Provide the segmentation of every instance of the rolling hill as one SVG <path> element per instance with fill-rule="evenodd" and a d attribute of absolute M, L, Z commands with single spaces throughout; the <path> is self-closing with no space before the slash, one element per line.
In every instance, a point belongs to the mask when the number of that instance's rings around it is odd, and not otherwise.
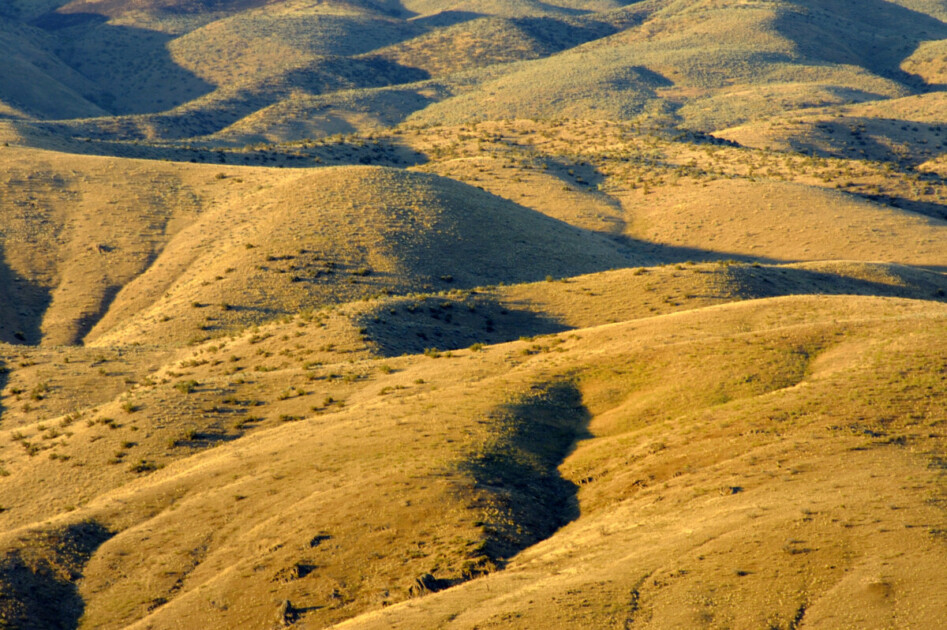
<path fill-rule="evenodd" d="M 947 168 L 944 75 L 947 9 L 937 0 L 547 0 L 9 0 L 0 11 L 0 350 L 0 628 L 734 628 L 936 628 L 946 616 L 947 514 Z"/>

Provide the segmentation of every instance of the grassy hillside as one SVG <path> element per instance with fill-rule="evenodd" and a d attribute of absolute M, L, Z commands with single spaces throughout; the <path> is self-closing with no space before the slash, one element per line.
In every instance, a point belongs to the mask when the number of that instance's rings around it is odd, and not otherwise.
<path fill-rule="evenodd" d="M 742 1 L 718 0 L 402 0 L 9 0 L 0 11 L 0 365 L 0 628 L 733 628 L 934 628 L 946 616 L 947 444 L 947 180 L 943 57 L 947 12 L 936 0 Z"/>
<path fill-rule="evenodd" d="M 866 10 L 862 3 L 723 4 L 708 1 L 644 2 L 621 6 L 611 3 L 483 3 L 446 5 L 292 1 L 271 3 L 175 3 L 73 2 L 34 19 L 48 40 L 40 51 L 89 82 L 80 92 L 93 108 L 126 116 L 118 126 L 103 118 L 94 124 L 102 135 L 148 138 L 184 139 L 216 134 L 235 124 L 245 129 L 221 136 L 230 140 L 289 140 L 396 124 L 411 113 L 420 122 L 457 123 L 471 119 L 584 117 L 643 121 L 711 132 L 795 110 L 904 96 L 937 87 L 936 48 L 947 34 L 935 8 L 922 4 L 904 6 L 879 0 Z M 351 108 L 351 91 L 401 85 L 411 97 L 386 116 L 372 118 L 372 106 Z M 101 112 L 89 109 L 36 111 L 43 118 L 89 117 Z M 426 88 L 414 85 L 433 76 L 444 81 Z M 88 124 L 69 123 L 79 135 L 88 135 Z M 255 138 L 246 128 L 271 130 Z M 324 119 L 322 123 L 304 124 L 313 115 Z"/>
<path fill-rule="evenodd" d="M 43 341 L 52 345 L 79 343 L 108 308 L 119 289 L 150 266 L 171 238 L 217 199 L 233 199 L 241 193 L 238 188 L 216 179 L 217 170 L 207 167 L 182 170 L 172 164 L 150 161 L 135 162 L 103 157 L 93 158 L 7 148 L 3 152 L 3 239 L 4 271 L 11 280 L 1 289 L 9 294 L 8 309 L 15 304 L 17 313 L 0 323 L 0 338 L 11 343 Z"/>
<path fill-rule="evenodd" d="M 262 624 L 288 612 L 309 624 L 320 625 L 405 599 L 416 576 L 429 573 L 428 590 L 470 579 L 581 512 L 581 519 L 487 578 L 355 622 L 419 625 L 452 616 L 461 628 L 489 619 L 523 625 L 574 622 L 601 624 L 641 614 L 659 625 L 715 619 L 784 621 L 798 615 L 864 615 L 863 607 L 833 606 L 838 597 L 869 598 L 877 615 L 904 615 L 921 624 L 937 617 L 939 609 L 885 603 L 929 597 L 941 565 L 920 560 L 936 557 L 943 516 L 928 500 L 944 490 L 930 459 L 941 447 L 937 372 L 944 306 L 920 302 L 849 298 L 792 298 L 710 308 L 436 358 L 419 356 L 341 365 L 355 377 L 334 385 L 322 375 L 339 367 L 292 367 L 295 352 L 281 353 L 290 364 L 272 373 L 254 372 L 254 385 L 216 371 L 206 349 L 131 393 L 132 413 L 111 402 L 59 424 L 19 428 L 4 456 L 11 491 L 49 497 L 4 513 L 11 523 L 50 518 L 35 508 L 72 502 L 73 511 L 6 539 L 25 566 L 62 567 L 66 562 L 54 546 L 81 525 L 99 532 L 90 560 L 80 557 L 85 625 L 124 625 L 136 619 L 162 628 L 197 615 L 214 624 Z M 200 426 L 193 412 L 230 391 L 228 424 Z M 42 482 L 79 463 L 85 494 Z M 896 535 L 914 551 L 882 568 L 884 541 Z M 721 581 L 740 585 L 728 600 L 693 598 Z M 302 404 L 314 409 L 245 421 L 249 409 L 289 410 Z M 244 390 L 265 400 L 287 385 L 290 393 L 246 408 Z M 540 592 L 559 604 L 533 609 L 526 601 Z M 131 557 L 136 570 L 116 574 L 111 567 Z M 634 586 L 637 608 L 615 598 Z M 576 436 L 581 445 L 555 468 Z M 311 385 L 290 385 L 312 370 Z M 855 488 L 871 488 L 875 499 L 861 498 Z M 774 578 L 786 597 L 772 599 Z M 526 580 L 536 585 L 524 591 L 512 585 Z M 843 506 L 833 499 L 840 492 L 851 498 Z M 497 591 L 509 593 L 502 604 L 492 599 Z M 589 603 L 576 607 L 570 591 Z M 410 441 L 392 449 L 396 435 Z M 571 576 L 533 581 L 543 574 Z"/>
<path fill-rule="evenodd" d="M 0 79 L 0 94 L 5 107 L 4 117 L 70 118 L 102 115 L 106 112 L 91 101 L 96 98 L 98 90 L 96 85 L 64 63 L 49 51 L 53 43 L 43 33 L 25 27 L 12 20 L 7 20 L 0 16 L 0 48 L 6 60 L 5 72 Z"/>
<path fill-rule="evenodd" d="M 230 210 L 207 215 L 169 245 L 147 273 L 118 295 L 110 312 L 88 336 L 94 343 L 143 342 L 157 334 L 166 339 L 188 340 L 207 331 L 218 335 L 295 312 L 387 293 L 400 293 L 451 287 L 467 288 L 504 281 L 532 280 L 621 266 L 642 258 L 599 236 L 590 234 L 451 180 L 378 167 L 353 167 L 308 173 L 240 201 L 242 217 Z M 496 233 L 485 250 L 483 228 L 489 225 Z"/>

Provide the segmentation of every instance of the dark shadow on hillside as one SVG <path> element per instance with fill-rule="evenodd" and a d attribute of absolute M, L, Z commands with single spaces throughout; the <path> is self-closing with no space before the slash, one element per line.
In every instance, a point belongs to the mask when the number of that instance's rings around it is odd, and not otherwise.
<path fill-rule="evenodd" d="M 572 328 L 562 322 L 531 309 L 529 303 L 500 302 L 494 296 L 469 290 L 457 297 L 448 294 L 390 298 L 354 321 L 365 339 L 381 357 L 425 353 L 435 358 L 445 351 L 488 345 L 561 332 Z M 841 266 L 837 271 L 764 265 L 747 259 L 739 261 L 730 256 L 693 251 L 685 257 L 678 255 L 684 261 L 717 261 L 726 280 L 725 286 L 707 295 L 692 296 L 718 299 L 730 297 L 739 301 L 794 295 L 839 295 L 890 297 L 947 302 L 947 277 L 918 268 L 899 265 L 872 264 Z M 539 338 L 523 351 L 528 354 L 550 351 L 550 347 Z M 871 273 L 889 277 L 889 281 L 871 279 Z"/>
<path fill-rule="evenodd" d="M 898 82 L 917 91 L 925 91 L 933 88 L 919 77 L 901 70 L 901 63 L 915 51 L 921 42 L 932 40 L 947 39 L 947 24 L 927 15 L 884 0 L 860 0 L 856 3 L 823 3 L 821 7 L 805 14 L 787 11 L 781 12 L 774 25 L 779 33 L 799 46 L 800 53 L 811 58 L 834 63 L 859 65 L 878 75 Z M 845 15 L 846 4 L 852 11 Z M 823 11 L 829 13 L 827 17 L 819 14 Z"/>
<path fill-rule="evenodd" d="M 879 273 L 889 273 L 895 276 L 890 283 L 803 268 L 767 267 L 740 264 L 727 266 L 728 283 L 736 297 L 743 299 L 756 299 L 792 295 L 846 295 L 905 298 L 947 302 L 947 277 L 916 268 L 893 265 L 889 267 L 881 265 L 873 268 Z"/>
<path fill-rule="evenodd" d="M 250 115 L 277 104 L 299 92 L 318 97 L 341 91 L 390 87 L 415 83 L 429 79 L 427 71 L 402 65 L 380 57 L 349 58 L 345 57 L 326 57 L 311 65 L 266 78 L 249 86 L 238 89 L 222 89 L 201 100 L 189 102 L 184 106 L 152 115 L 146 118 L 106 119 L 95 121 L 81 121 L 72 135 L 86 135 L 103 139 L 144 140 L 152 133 L 164 140 L 186 139 L 214 134 Z"/>
<path fill-rule="evenodd" d="M 792 260 L 780 260 L 763 256 L 756 256 L 725 251 L 670 245 L 641 240 L 622 234 L 603 234 L 622 246 L 628 251 L 639 257 L 649 260 L 648 265 L 661 265 L 696 262 L 719 262 L 728 261 L 742 263 L 754 263 L 775 264 L 797 262 Z"/>
<path fill-rule="evenodd" d="M 0 392 L 4 391 L 8 383 L 11 369 L 6 362 L 0 359 Z M 2 424 L 3 416 L 5 409 L 2 397 L 0 397 L 0 424 Z"/>
<path fill-rule="evenodd" d="M 94 13 L 61 13 L 53 11 L 45 14 L 34 20 L 31 24 L 46 31 L 57 40 L 57 54 L 63 61 L 88 78 L 100 88 L 101 92 L 86 97 L 104 109 L 115 114 L 143 114 L 168 110 L 213 91 L 216 87 L 206 82 L 173 61 L 167 47 L 173 36 L 155 31 L 109 24 L 108 17 Z M 150 97 L 143 101 L 142 96 Z"/>
<path fill-rule="evenodd" d="M 238 148 L 207 143 L 204 147 L 199 143 L 192 143 L 148 145 L 143 143 L 107 140 L 103 131 L 103 139 L 83 141 L 76 137 L 87 131 L 81 127 L 72 127 L 59 122 L 41 123 L 23 125 L 39 133 L 25 133 L 21 146 L 45 149 L 51 148 L 44 140 L 50 136 L 59 137 L 55 149 L 63 153 L 206 164 L 300 168 L 318 166 L 351 165 L 355 164 L 400 167 L 414 166 L 428 161 L 425 156 L 395 139 L 375 139 L 369 142 L 354 143 L 332 138 L 311 141 L 303 140 L 293 143 L 262 143 Z M 82 126 L 90 121 L 76 121 Z"/>
<path fill-rule="evenodd" d="M 943 221 L 947 221 L 947 206 L 938 203 L 918 201 L 895 196 L 875 194 L 871 194 L 851 193 L 870 201 L 909 211 Z"/>
<path fill-rule="evenodd" d="M 617 33 L 619 28 L 610 24 L 591 20 L 566 20 L 544 17 L 534 18 L 515 18 L 510 21 L 530 37 L 543 44 L 549 54 L 568 49 L 590 41 L 598 39 Z"/>
<path fill-rule="evenodd" d="M 412 23 L 417 24 L 425 28 L 430 29 L 447 27 L 481 18 L 486 16 L 480 13 L 465 11 L 456 11 L 450 10 L 440 12 L 436 14 L 412 19 Z"/>
<path fill-rule="evenodd" d="M 597 191 L 598 186 L 606 181 L 605 176 L 593 165 L 584 161 L 577 163 L 569 162 L 565 160 L 547 156 L 543 158 L 544 170 L 549 174 L 553 174 L 565 184 L 581 192 L 595 193 L 602 199 L 617 210 L 621 210 L 621 204 L 617 199 Z"/>
<path fill-rule="evenodd" d="M 5 262 L 2 244 L 0 244 L 0 341 L 13 344 L 39 345 L 42 336 L 41 327 L 43 317 L 52 299 L 48 290 L 27 280 L 11 269 Z"/>
<path fill-rule="evenodd" d="M 20 541 L 21 547 L 7 552 L 0 561 L 0 626 L 24 630 L 77 629 L 84 610 L 84 603 L 75 584 L 82 576 L 82 571 L 92 554 L 114 534 L 96 521 L 86 521 L 50 531 L 29 535 Z"/>
<path fill-rule="evenodd" d="M 495 344 L 514 340 L 521 337 L 555 333 L 568 329 L 563 324 L 527 309 L 516 309 L 498 302 L 488 296 L 471 291 L 467 297 L 459 298 L 433 295 L 416 298 L 396 298 L 386 302 L 358 319 L 357 324 L 363 331 L 363 338 L 374 346 L 376 352 L 384 356 L 395 356 L 434 351 L 456 350 L 478 344 Z"/>
<path fill-rule="evenodd" d="M 74 344 L 81 344 L 85 337 L 100 320 L 104 317 L 115 298 L 123 287 L 120 285 L 112 285 L 105 288 L 100 298 L 98 308 L 92 312 L 83 313 L 76 321 L 76 329 L 74 337 L 69 343 Z M 153 260 L 147 262 L 149 267 Z"/>
<path fill-rule="evenodd" d="M 582 402 L 582 396 L 574 382 L 560 381 L 533 386 L 531 391 L 518 400 L 496 409 L 488 421 L 495 436 L 478 452 L 473 453 L 459 468 L 474 478 L 476 495 L 471 507 L 484 509 L 489 520 L 484 524 L 485 542 L 478 551 L 487 557 L 474 558 L 481 566 L 474 566 L 473 572 L 489 562 L 499 565 L 520 551 L 552 535 L 560 528 L 579 517 L 578 486 L 560 476 L 557 468 L 573 449 L 577 440 L 589 437 L 588 426 L 591 415 Z"/>
<path fill-rule="evenodd" d="M 902 167 L 913 167 L 947 151 L 947 124 L 934 124 L 906 120 L 853 117 L 846 117 L 829 121 L 821 121 L 815 125 L 816 136 L 812 141 L 805 138 L 789 138 L 789 146 L 796 152 L 843 159 L 864 159 L 893 162 Z M 899 151 L 893 148 L 900 144 L 905 144 L 911 148 L 907 151 Z M 889 138 L 891 142 L 881 142 L 878 138 Z"/>

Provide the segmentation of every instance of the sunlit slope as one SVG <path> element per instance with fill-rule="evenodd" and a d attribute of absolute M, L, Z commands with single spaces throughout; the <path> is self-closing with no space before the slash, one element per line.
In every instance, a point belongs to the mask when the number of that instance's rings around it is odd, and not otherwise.
<path fill-rule="evenodd" d="M 416 67 L 427 71 L 431 76 L 448 75 L 455 72 L 510 62 L 543 57 L 610 34 L 617 29 L 606 22 L 592 18 L 580 19 L 530 18 L 479 18 L 436 30 L 400 43 L 376 50 L 371 54 L 387 58 L 406 66 Z"/>
<path fill-rule="evenodd" d="M 590 419 L 588 433 L 559 470 L 577 486 L 581 517 L 550 538 L 514 558 L 504 571 L 425 598 L 373 612 L 340 626 L 345 628 L 602 627 L 629 625 L 648 627 L 791 626 L 799 623 L 833 626 L 936 625 L 945 612 L 938 585 L 943 581 L 944 480 L 939 458 L 943 451 L 943 311 L 932 319 L 909 306 L 871 300 L 796 298 L 740 304 L 579 333 L 580 340 L 564 345 L 568 357 L 581 348 L 594 353 L 594 363 L 576 375 Z M 539 353 L 532 361 L 554 373 L 563 355 Z M 825 320 L 831 303 L 836 324 Z M 726 328 L 723 339 L 711 334 Z"/>
<path fill-rule="evenodd" d="M 682 264 L 660 267 L 623 269 L 575 277 L 556 282 L 531 283 L 497 288 L 486 293 L 510 308 L 525 308 L 569 328 L 582 328 L 739 301 L 790 295 L 848 295 L 900 297 L 923 300 L 947 301 L 947 275 L 898 265 L 841 261 L 784 265 L 743 264 L 725 261 L 720 263 Z"/>
<path fill-rule="evenodd" d="M 945 488 L 933 457 L 943 452 L 942 417 L 945 306 L 929 302 L 853 297 L 793 297 L 744 302 L 443 355 L 306 367 L 290 336 L 268 362 L 285 363 L 272 372 L 226 373 L 211 365 L 220 352 L 247 356 L 235 346 L 202 355 L 134 391 L 138 411 L 123 411 L 117 401 L 71 420 L 51 439 L 49 427 L 23 426 L 5 448 L 0 490 L 8 523 L 26 524 L 43 502 L 19 498 L 73 492 L 53 481 L 72 467 L 86 480 L 72 512 L 4 535 L 9 565 L 20 567 L 19 599 L 4 608 L 8 619 L 26 620 L 36 601 L 29 595 L 69 587 L 56 573 L 68 567 L 83 574 L 84 624 L 119 628 L 135 621 L 157 628 L 198 621 L 204 626 L 265 625 L 285 616 L 316 627 L 375 610 L 351 623 L 377 627 L 608 625 L 632 619 L 661 627 L 717 622 L 786 624 L 798 615 L 863 623 L 876 619 L 928 624 L 942 613 L 936 591 L 944 576 L 937 537 L 946 520 L 938 502 Z M 291 392 L 268 405 L 283 405 L 287 418 L 246 421 L 240 429 L 186 431 L 186 414 L 157 411 L 205 406 L 225 397 L 270 399 L 283 388 Z M 469 579 L 570 520 L 575 522 L 510 561 L 505 570 L 402 605 L 416 579 L 429 572 L 428 591 Z M 42 613 L 61 620 L 77 617 L 74 601 L 63 597 Z M 344 383 L 324 378 L 331 371 L 362 375 Z M 346 386 L 344 406 L 320 400 Z M 41 456 L 31 456 L 23 444 L 39 446 Z M 291 404 L 313 406 L 311 411 L 288 411 Z M 239 425 L 252 407 L 231 416 Z M 217 403 L 239 410 L 241 402 Z"/>
<path fill-rule="evenodd" d="M 434 21 L 440 18 L 446 21 L 456 17 L 457 21 L 476 16 L 527 17 L 541 17 L 550 16 L 557 17 L 574 15 L 592 11 L 604 11 L 620 6 L 621 2 L 614 0 L 554 0 L 548 3 L 536 0 L 516 0 L 504 2 L 496 0 L 451 0 L 447 2 L 441 2 L 437 0 L 405 0 L 403 4 L 405 8 L 419 15 L 423 19 Z"/>
<path fill-rule="evenodd" d="M 243 191 L 229 182 L 216 178 L 216 168 L 196 165 L 184 168 L 163 162 L 72 155 L 48 151 L 7 147 L 0 154 L 2 169 L 2 259 L 0 273 L 7 279 L 0 287 L 5 296 L 1 307 L 8 314 L 0 324 L 0 339 L 15 343 L 43 341 L 49 345 L 79 343 L 109 305 L 118 290 L 149 266 L 170 238 L 220 199 L 236 199 Z M 246 169 L 247 184 L 273 180 L 275 175 Z"/>
<path fill-rule="evenodd" d="M 624 266 L 643 260 L 608 239 L 565 224 L 452 180 L 430 175 L 378 167 L 341 167 L 301 173 L 294 179 L 245 197 L 237 206 L 207 215 L 172 242 L 149 269 L 116 296 L 113 306 L 87 339 L 98 344 L 144 342 L 156 335 L 166 340 L 186 341 L 213 333 L 219 334 L 302 310 L 388 292 L 404 292 L 532 280 Z"/>
<path fill-rule="evenodd" d="M 216 128 L 200 131 L 180 122 L 170 137 L 208 133 L 226 125 L 226 116 L 242 115 L 269 104 L 293 89 L 328 91 L 340 88 L 332 82 L 347 81 L 346 86 L 368 83 L 373 69 L 345 62 L 353 55 L 415 35 L 425 30 L 396 17 L 401 12 L 384 3 L 319 3 L 300 1 L 269 3 L 250 0 L 236 3 L 204 2 L 150 2 L 131 4 L 124 2 L 73 2 L 35 20 L 36 25 L 46 30 L 55 44 L 56 54 L 67 64 L 80 71 L 104 93 L 100 99 L 110 113 L 124 115 L 146 114 L 170 110 L 226 87 L 225 92 L 198 102 L 206 118 L 224 117 Z M 306 79 L 309 72 L 322 76 L 323 80 Z M 242 103 L 226 105 L 238 97 Z"/>
<path fill-rule="evenodd" d="M 947 146 L 947 128 L 941 123 L 947 115 L 947 98 L 943 92 L 932 92 L 924 94 L 895 99 L 788 113 L 765 122 L 751 121 L 739 126 L 719 131 L 716 135 L 750 146 L 811 153 L 842 158 L 886 161 L 913 167 L 943 154 Z"/>
<path fill-rule="evenodd" d="M 901 66 L 904 71 L 917 76 L 927 84 L 943 86 L 947 81 L 947 61 L 945 61 L 945 52 L 947 52 L 947 40 L 942 39 L 934 41 L 927 41 L 918 46 L 912 55 L 903 61 Z"/>
<path fill-rule="evenodd" d="M 283 5 L 267 6 L 213 22 L 174 40 L 168 49 L 176 63 L 216 86 L 231 85 L 254 80 L 262 76 L 279 75 L 292 68 L 305 68 L 321 58 L 351 56 L 370 51 L 423 33 L 422 28 L 384 14 L 360 10 L 344 3 L 315 3 L 301 8 L 296 2 Z M 241 42 L 241 46 L 232 46 L 235 41 Z"/>
<path fill-rule="evenodd" d="M 898 297 L 947 302 L 947 275 L 899 265 L 837 261 L 776 266 L 723 261 L 714 263 L 690 263 L 656 267 L 638 267 L 539 282 L 493 287 L 470 292 L 455 291 L 433 295 L 389 298 L 347 305 L 345 314 L 360 332 L 369 352 L 390 356 L 419 353 L 427 349 L 451 350 L 574 329 L 632 320 L 744 300 L 790 295 L 849 295 Z"/>
<path fill-rule="evenodd" d="M 827 158 L 715 144 L 704 139 L 698 142 L 673 141 L 635 133 L 633 125 L 583 121 L 538 123 L 526 119 L 506 122 L 427 129 L 404 139 L 433 159 L 419 167 L 484 188 L 493 193 L 581 227 L 628 238 L 637 247 L 669 262 L 733 257 L 757 259 L 761 262 L 853 259 L 941 267 L 947 253 L 937 236 L 945 227 L 945 191 L 932 160 L 929 175 L 902 163 L 885 163 L 863 158 Z"/>
<path fill-rule="evenodd" d="M 944 240 L 937 237 L 947 229 L 947 221 L 875 203 L 816 187 L 778 182 L 758 182 L 731 180 L 713 182 L 705 186 L 666 188 L 648 195 L 630 196 L 624 204 L 630 214 L 626 234 L 642 240 L 704 251 L 727 252 L 738 255 L 786 261 L 842 259 L 895 262 L 916 265 L 942 266 L 947 257 Z"/>
<path fill-rule="evenodd" d="M 790 109 L 906 95 L 917 82 L 898 67 L 922 38 L 938 39 L 947 29 L 941 21 L 880 1 L 867 12 L 862 3 L 840 3 L 827 8 L 818 3 L 796 2 L 776 5 L 751 3 L 723 5 L 709 2 L 672 2 L 635 5 L 626 10 L 636 12 L 644 22 L 631 24 L 623 32 L 575 48 L 543 60 L 524 62 L 501 78 L 485 83 L 481 90 L 432 106 L 415 117 L 425 121 L 455 121 L 471 117 L 479 110 L 487 117 L 576 116 L 627 119 L 642 115 L 675 120 L 689 127 L 710 130 Z M 890 44 L 867 42 L 860 33 L 868 33 Z M 916 31 L 923 24 L 923 37 Z"/>
<path fill-rule="evenodd" d="M 175 378 L 205 380 L 208 376 L 254 369 L 258 378 L 298 354 L 298 361 L 313 367 L 342 360 L 421 353 L 427 349 L 446 351 L 688 310 L 761 297 L 814 294 L 887 296 L 940 301 L 947 301 L 947 279 L 945 275 L 903 266 L 840 261 L 779 266 L 727 262 L 629 268 L 540 282 L 399 296 L 381 296 L 281 319 L 228 337 L 228 354 L 215 357 L 220 339 L 182 348 L 150 345 L 130 348 L 126 346 L 58 347 L 4 346 L 0 360 L 7 370 L 1 402 L 5 427 L 36 425 L 38 418 L 54 417 L 108 402 L 136 383 Z M 218 394 L 212 389 L 194 399 L 207 406 L 179 409 L 181 420 L 198 431 L 215 431 L 230 425 L 235 408 L 210 403 Z M 245 411 L 269 419 L 308 410 L 312 402 L 294 396 L 281 401 L 268 401 L 280 408 L 250 408 Z M 350 378 L 340 371 L 330 380 L 336 388 L 330 395 L 345 399 Z M 148 403 L 135 421 L 164 412 Z M 256 385 L 244 384 L 233 391 L 234 401 L 249 393 Z M 239 358 L 258 357 L 247 363 Z"/>
<path fill-rule="evenodd" d="M 323 138 L 339 134 L 356 133 L 370 134 L 399 124 L 413 112 L 423 108 L 441 96 L 450 92 L 450 87 L 431 81 L 421 81 L 413 84 L 366 88 L 348 89 L 326 94 L 293 93 L 277 102 L 254 111 L 203 139 L 216 144 L 242 146 L 258 142 L 288 142 L 302 138 Z"/>
<path fill-rule="evenodd" d="M 93 110 L 39 113 L 45 117 L 94 116 L 105 111 L 122 117 L 70 124 L 78 135 L 120 134 L 127 137 L 181 139 L 220 134 L 223 141 L 286 140 L 396 124 L 411 113 L 417 122 L 458 123 L 472 119 L 581 117 L 645 121 L 708 131 L 725 129 L 787 112 L 908 96 L 939 86 L 937 45 L 947 38 L 947 27 L 926 3 L 854 2 L 719 3 L 706 0 L 651 0 L 618 7 L 616 2 L 408 4 L 293 1 L 270 3 L 143 3 L 132 11 L 125 3 L 71 3 L 36 20 L 50 42 L 40 54 L 56 51 L 59 75 L 82 79 L 95 95 Z M 350 92 L 383 89 L 402 85 L 407 100 L 389 114 L 375 117 L 351 102 L 371 97 Z M 425 87 L 417 84 L 433 77 L 441 81 Z M 306 125 L 306 117 L 329 119 Z"/>
<path fill-rule="evenodd" d="M 3 346 L 0 362 L 6 369 L 1 401 L 5 427 L 37 425 L 37 418 L 55 417 L 109 402 L 138 383 L 168 379 L 204 380 L 253 369 L 257 380 L 275 368 L 297 361 L 312 368 L 342 360 L 422 353 L 428 349 L 447 351 L 688 310 L 761 297 L 814 294 L 886 296 L 947 301 L 947 279 L 945 275 L 903 266 L 842 261 L 779 266 L 727 262 L 621 269 L 549 281 L 404 296 L 382 296 L 297 315 L 230 335 L 226 354 L 218 354 L 220 339 L 182 348 L 149 345 L 142 347 L 114 346 L 35 347 L 20 345 Z M 213 402 L 222 395 L 214 387 L 189 398 L 195 405 L 175 409 L 175 422 L 166 425 L 166 431 L 184 430 L 182 426 L 213 436 L 243 422 L 233 416 L 240 409 L 261 418 L 263 427 L 282 415 L 306 412 L 314 404 L 308 397 L 264 398 L 248 406 L 232 402 L 252 398 L 256 381 L 236 379 L 227 405 Z M 343 401 L 359 378 L 344 371 L 331 373 L 332 397 Z M 136 396 L 135 404 L 142 407 L 135 423 L 166 413 L 166 404 Z M 274 385 L 285 393 L 286 384 L 275 375 Z"/>

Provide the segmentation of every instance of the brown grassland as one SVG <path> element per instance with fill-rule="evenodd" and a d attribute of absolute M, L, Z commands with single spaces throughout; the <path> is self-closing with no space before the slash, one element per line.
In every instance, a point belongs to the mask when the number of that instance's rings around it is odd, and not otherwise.
<path fill-rule="evenodd" d="M 947 7 L 934 0 L 10 0 L 0 6 L 0 386 L 0 628 L 279 628 L 921 628 L 941 628 L 947 612 Z"/>

